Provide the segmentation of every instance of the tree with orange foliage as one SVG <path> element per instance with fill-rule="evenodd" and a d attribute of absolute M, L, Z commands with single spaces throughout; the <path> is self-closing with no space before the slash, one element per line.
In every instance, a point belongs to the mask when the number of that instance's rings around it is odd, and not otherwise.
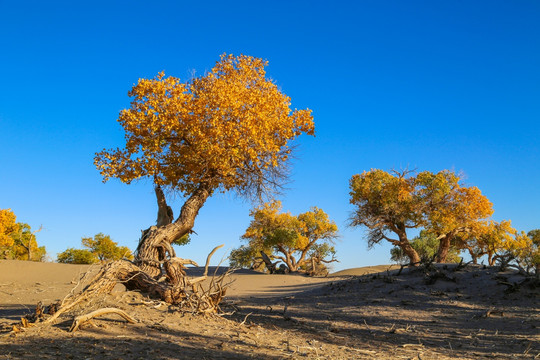
<path fill-rule="evenodd" d="M 166 77 L 163 72 L 153 79 L 140 79 L 128 94 L 133 98 L 130 108 L 121 111 L 118 120 L 125 132 L 126 147 L 101 151 L 95 155 L 95 164 L 105 181 L 114 177 L 127 184 L 137 179 L 148 178 L 153 182 L 158 205 L 157 224 L 144 231 L 139 243 L 134 263 L 150 277 L 159 278 L 164 270 L 170 277 L 173 287 L 177 283 L 181 265 L 169 259 L 176 257 L 171 244 L 192 232 L 196 216 L 208 198 L 215 192 L 235 191 L 239 196 L 260 198 L 279 189 L 287 174 L 287 166 L 291 151 L 291 142 L 302 134 L 314 135 L 314 127 L 311 110 L 291 110 L 291 101 L 265 74 L 266 61 L 248 56 L 223 55 L 209 73 L 186 82 L 174 77 Z M 176 218 L 167 203 L 164 189 L 182 194 L 186 199 Z"/>
<path fill-rule="evenodd" d="M 240 267 L 251 266 L 260 256 L 261 250 L 273 260 L 281 261 L 289 272 L 295 272 L 309 267 L 313 267 L 313 263 L 329 263 L 337 260 L 333 257 L 335 251 L 332 245 L 334 240 L 337 236 L 338 229 L 335 223 L 329 219 L 328 215 L 322 210 L 316 207 L 311 208 L 310 211 L 295 216 L 289 213 L 281 213 L 281 204 L 278 200 L 262 205 L 252 210 L 250 214 L 253 218 L 242 239 L 249 243 L 231 252 L 231 265 Z M 326 259 L 328 255 L 332 255 L 332 259 Z"/>
<path fill-rule="evenodd" d="M 350 184 L 351 190 L 351 203 L 356 207 L 351 219 L 351 226 L 365 226 L 368 230 L 368 245 L 372 246 L 380 241 L 385 240 L 400 248 L 413 264 L 420 262 L 420 257 L 409 241 L 407 232 L 411 229 L 422 229 L 436 236 L 439 246 L 435 260 L 439 262 L 446 262 L 451 245 L 459 239 L 464 240 L 473 238 L 483 230 L 493 212 L 491 202 L 475 187 L 467 187 L 463 185 L 460 176 L 449 170 L 444 170 L 437 173 L 426 171 L 417 174 L 407 171 L 389 173 L 382 170 L 375 169 L 352 177 Z M 390 236 L 393 232 L 397 239 Z"/>
<path fill-rule="evenodd" d="M 421 260 L 419 255 L 411 245 L 407 235 L 407 230 L 422 228 L 425 224 L 424 210 L 425 205 L 419 193 L 416 178 L 408 171 L 394 171 L 390 173 L 379 169 L 374 169 L 353 176 L 350 181 L 350 203 L 356 207 L 350 218 L 350 225 L 354 227 L 363 226 L 367 228 L 368 246 L 371 247 L 385 240 L 400 248 L 409 259 L 412 264 L 418 264 Z M 392 239 L 391 234 L 398 237 Z"/>
<path fill-rule="evenodd" d="M 14 245 L 14 240 L 12 234 L 16 233 L 19 229 L 19 225 L 16 221 L 16 216 L 11 209 L 0 209 L 0 249 L 2 252 L 0 255 L 2 258 L 6 258 L 6 252 Z"/>
<path fill-rule="evenodd" d="M 435 174 L 427 171 L 418 174 L 417 178 L 425 204 L 426 230 L 435 235 L 439 243 L 436 261 L 442 263 L 446 262 L 451 245 L 457 239 L 468 239 L 483 231 L 488 219 L 493 213 L 492 204 L 481 192 L 477 187 L 466 187 L 461 182 L 461 177 L 450 171 L 445 170 Z"/>
<path fill-rule="evenodd" d="M 460 249 L 464 249 L 468 251 L 472 259 L 473 263 L 477 263 L 480 257 L 487 255 L 488 265 L 493 266 L 498 256 L 508 250 L 512 243 L 516 234 L 516 230 L 511 226 L 511 222 L 505 220 L 497 222 L 491 220 L 482 223 L 474 228 L 474 230 L 465 234 L 461 237 L 457 236 L 457 245 Z"/>
<path fill-rule="evenodd" d="M 512 241 L 507 241 L 506 244 L 507 255 L 515 262 L 515 266 L 521 271 L 530 275 L 534 274 L 538 280 L 540 277 L 540 229 L 530 230 L 528 233 L 522 232 L 516 232 L 515 237 Z"/>

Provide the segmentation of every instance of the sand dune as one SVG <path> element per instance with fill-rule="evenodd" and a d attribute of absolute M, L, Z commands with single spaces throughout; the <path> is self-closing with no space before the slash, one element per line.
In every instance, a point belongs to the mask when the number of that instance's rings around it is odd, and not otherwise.
<path fill-rule="evenodd" d="M 70 358 L 113 359 L 428 359 L 534 359 L 540 357 L 539 312 L 540 293 L 538 284 L 530 281 L 519 286 L 508 286 L 524 281 L 523 277 L 512 272 L 500 272 L 495 268 L 472 266 L 456 271 L 450 266 L 430 270 L 406 269 L 399 276 L 387 265 L 363 267 L 341 271 L 324 278 L 313 278 L 301 275 L 269 275 L 246 270 L 237 271 L 228 278 L 231 283 L 222 309 L 229 314 L 219 317 L 202 317 L 183 313 L 138 293 L 119 288 L 111 294 L 75 309 L 52 327 L 31 327 L 10 336 L 11 325 L 33 309 L 38 301 L 48 303 L 62 298 L 71 291 L 85 271 L 96 269 L 86 265 L 73 265 L 11 261 L 0 261 L 0 327 L 5 335 L 0 335 L 0 359 L 47 359 Z M 98 319 L 74 333 L 67 332 L 74 317 L 102 307 L 122 308 L 137 320 L 137 324 L 129 324 L 112 314 Z M 202 273 L 202 268 L 191 268 L 188 275 L 197 276 Z M 210 273 L 221 273 L 227 269 L 210 268 Z"/>

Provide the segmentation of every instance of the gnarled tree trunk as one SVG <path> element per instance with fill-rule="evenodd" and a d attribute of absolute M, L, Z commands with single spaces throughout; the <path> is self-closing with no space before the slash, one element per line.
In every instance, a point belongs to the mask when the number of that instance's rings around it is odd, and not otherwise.
<path fill-rule="evenodd" d="M 447 261 L 447 257 L 450 249 L 451 243 L 451 239 L 452 239 L 451 235 L 445 235 L 439 239 L 439 246 L 436 258 L 436 262 L 439 263 L 444 263 Z"/>
<path fill-rule="evenodd" d="M 395 233 L 399 236 L 399 241 L 392 241 L 393 244 L 399 246 L 403 251 L 409 258 L 411 266 L 417 266 L 420 264 L 421 260 L 417 252 L 411 245 L 408 239 L 405 228 L 405 224 L 401 224 L 395 229 Z"/>
<path fill-rule="evenodd" d="M 186 201 L 183 206 L 177 219 L 173 223 L 171 218 L 172 212 L 166 202 L 163 192 L 160 186 L 156 185 L 155 189 L 158 206 L 158 213 L 157 226 L 153 226 L 143 232 L 136 251 L 134 263 L 138 265 L 145 273 L 155 278 L 160 278 L 164 269 L 169 276 L 169 270 L 173 271 L 172 267 L 176 268 L 176 272 L 178 272 L 178 266 L 172 264 L 164 265 L 170 258 L 174 258 L 175 254 L 172 248 L 172 243 L 191 231 L 194 225 L 195 218 L 210 194 L 210 189 L 204 182 Z"/>
<path fill-rule="evenodd" d="M 176 257 L 172 247 L 172 243 L 191 231 L 197 214 L 211 193 L 211 189 L 205 184 L 201 184 L 197 190 L 188 198 L 182 207 L 178 217 L 173 223 L 172 213 L 158 184 L 155 189 L 159 208 L 157 224 L 144 231 L 139 242 L 134 261 L 121 260 L 112 262 L 103 266 L 100 271 L 80 293 L 68 295 L 61 303 L 57 303 L 48 307 L 48 313 L 53 315 L 46 319 L 42 318 L 44 311 L 36 309 L 35 321 L 43 320 L 47 323 L 51 323 L 62 314 L 85 301 L 110 292 L 118 282 L 123 283 L 130 290 L 138 290 L 171 304 L 199 313 L 215 312 L 219 310 L 218 305 L 226 292 L 222 285 L 224 274 L 217 281 L 212 281 L 209 288 L 201 292 L 197 290 L 200 282 L 207 278 L 208 267 L 210 259 L 214 252 L 223 245 L 214 248 L 207 258 L 204 275 L 193 279 L 186 276 L 184 265 L 189 264 L 198 265 L 193 261 Z"/>

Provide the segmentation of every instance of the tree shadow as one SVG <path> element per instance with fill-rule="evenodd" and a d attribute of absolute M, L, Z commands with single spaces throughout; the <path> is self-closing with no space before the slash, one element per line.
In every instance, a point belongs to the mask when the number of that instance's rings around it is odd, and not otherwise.
<path fill-rule="evenodd" d="M 525 290 L 514 296 L 508 296 L 494 278 L 493 269 L 475 269 L 471 271 L 451 273 L 452 277 L 429 284 L 425 275 L 419 271 L 407 271 L 398 276 L 396 272 L 365 275 L 342 281 L 332 281 L 328 285 L 311 289 L 307 286 L 305 292 L 286 297 L 273 299 L 253 297 L 239 299 L 238 305 L 240 310 L 234 315 L 239 322 L 249 313 L 252 323 L 289 329 L 328 344 L 354 346 L 359 349 L 366 348 L 367 343 L 372 348 L 395 351 L 396 347 L 405 347 L 420 343 L 423 350 L 450 356 L 464 357 L 472 353 L 481 356 L 500 356 L 504 357 L 527 354 L 538 354 L 540 350 L 537 325 L 539 320 L 538 307 L 538 289 Z"/>

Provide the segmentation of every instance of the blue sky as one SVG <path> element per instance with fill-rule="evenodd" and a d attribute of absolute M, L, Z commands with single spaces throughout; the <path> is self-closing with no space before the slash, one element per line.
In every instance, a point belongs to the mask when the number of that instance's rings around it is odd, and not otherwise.
<path fill-rule="evenodd" d="M 368 251 L 361 229 L 347 229 L 349 180 L 352 175 L 370 169 L 412 168 L 434 171 L 450 169 L 466 174 L 466 184 L 477 186 L 494 204 L 494 220 L 510 219 L 519 231 L 540 228 L 540 20 L 540 1 L 289 1 L 257 2 L 103 1 L 82 2 L 0 1 L 0 208 L 12 208 L 19 220 L 44 229 L 37 238 L 53 256 L 69 247 L 80 247 L 80 238 L 102 232 L 134 250 L 141 231 L 156 221 L 156 207 L 151 183 L 143 181 L 128 186 L 112 180 L 104 185 L 92 162 L 95 151 L 122 145 L 123 133 L 116 120 L 119 111 L 129 105 L 128 91 L 139 78 L 154 77 L 160 70 L 183 79 L 208 71 L 223 53 L 251 55 L 269 60 L 268 73 L 292 100 L 294 108 L 313 108 L 317 137 L 301 137 L 287 192 L 282 198 L 284 209 L 296 214 L 317 206 L 329 213 L 341 230 L 335 269 L 388 263 L 390 246 L 385 244 Z M 209 249 L 224 242 L 225 246 L 215 260 L 240 244 L 239 238 L 249 223 L 250 204 L 226 194 L 211 198 L 198 215 L 192 244 L 177 250 L 180 255 L 203 263 Z M 177 214 L 182 198 L 173 201 Z"/>

